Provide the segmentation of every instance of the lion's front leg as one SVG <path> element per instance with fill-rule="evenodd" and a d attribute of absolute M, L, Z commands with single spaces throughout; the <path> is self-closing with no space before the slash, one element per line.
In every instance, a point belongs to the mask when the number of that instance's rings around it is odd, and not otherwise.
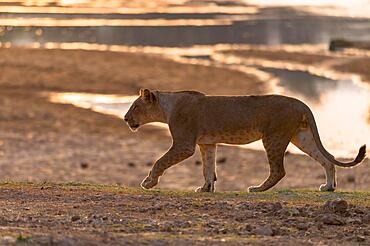
<path fill-rule="evenodd" d="M 195 146 L 185 145 L 182 146 L 174 145 L 158 160 L 157 160 L 146 178 L 142 181 L 141 186 L 141 187 L 145 189 L 149 189 L 157 185 L 159 181 L 159 177 L 163 175 L 164 171 L 170 167 L 188 158 L 194 154 L 195 150 Z"/>
<path fill-rule="evenodd" d="M 215 161 L 216 157 L 216 149 L 217 151 L 216 145 L 212 144 L 213 145 L 199 145 L 201 150 L 203 166 L 203 173 L 205 181 L 204 185 L 203 186 L 196 189 L 196 192 L 214 192 L 215 190 L 214 182 L 216 181 L 216 165 Z"/>

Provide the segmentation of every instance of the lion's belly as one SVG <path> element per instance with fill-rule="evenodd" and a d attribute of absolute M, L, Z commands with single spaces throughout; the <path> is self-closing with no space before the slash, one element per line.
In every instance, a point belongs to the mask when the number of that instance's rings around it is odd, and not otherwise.
<path fill-rule="evenodd" d="M 234 144 L 247 144 L 258 140 L 261 139 L 262 135 L 261 133 L 257 131 L 245 130 L 238 130 L 240 131 L 231 132 L 225 131 L 227 132 L 213 132 L 207 133 L 201 136 L 198 141 L 198 144 L 213 144 L 217 143 Z"/>

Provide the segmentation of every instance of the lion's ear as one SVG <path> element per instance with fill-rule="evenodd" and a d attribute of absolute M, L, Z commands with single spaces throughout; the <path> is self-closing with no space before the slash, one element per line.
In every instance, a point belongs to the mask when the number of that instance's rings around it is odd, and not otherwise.
<path fill-rule="evenodd" d="M 156 98 L 156 96 L 148 89 L 142 89 L 141 91 L 140 89 L 140 94 L 143 99 L 147 102 L 151 103 L 155 102 Z"/>

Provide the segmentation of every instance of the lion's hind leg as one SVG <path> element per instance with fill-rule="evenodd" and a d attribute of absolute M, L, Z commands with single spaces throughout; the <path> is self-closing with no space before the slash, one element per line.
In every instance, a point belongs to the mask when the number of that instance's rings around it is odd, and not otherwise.
<path fill-rule="evenodd" d="M 313 136 L 309 128 L 302 128 L 294 135 L 291 141 L 292 143 L 305 153 L 321 164 L 325 170 L 326 178 L 326 184 L 322 184 L 320 187 L 320 191 L 334 191 L 336 187 L 336 174 L 335 165 L 328 160 L 324 156 L 320 151 L 317 146 Z"/>
<path fill-rule="evenodd" d="M 265 191 L 269 189 L 278 183 L 285 175 L 285 171 L 283 162 L 284 158 L 285 151 L 289 142 L 285 137 L 278 135 L 274 135 L 272 136 L 264 136 L 262 139 L 267 155 L 269 163 L 270 168 L 270 172 L 268 177 L 261 185 L 257 186 L 252 186 L 248 188 L 248 192 L 260 192 Z"/>

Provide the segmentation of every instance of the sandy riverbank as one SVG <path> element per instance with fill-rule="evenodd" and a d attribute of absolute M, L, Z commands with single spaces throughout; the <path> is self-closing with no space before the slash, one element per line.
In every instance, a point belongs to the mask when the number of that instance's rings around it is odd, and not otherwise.
<path fill-rule="evenodd" d="M 65 105 L 50 104 L 40 93 L 51 91 L 64 91 L 106 93 L 133 95 L 142 87 L 164 90 L 178 90 L 187 89 L 198 90 L 211 94 L 251 94 L 267 92 L 268 86 L 254 76 L 226 69 L 181 64 L 155 56 L 137 54 L 89 51 L 33 50 L 15 49 L 0 49 L 0 153 L 1 179 L 44 181 L 76 181 L 113 184 L 117 183 L 128 186 L 137 186 L 149 170 L 151 163 L 163 153 L 170 145 L 170 139 L 165 131 L 146 126 L 135 134 L 130 132 L 120 119 Z M 246 190 L 249 185 L 259 184 L 267 176 L 268 168 L 264 152 L 254 151 L 230 147 L 219 147 L 219 156 L 227 160 L 218 166 L 219 179 L 217 186 L 219 190 Z M 291 187 L 317 188 L 324 180 L 324 173 L 320 166 L 304 156 L 288 155 L 286 159 L 287 177 L 277 186 L 278 188 Z M 201 166 L 194 164 L 200 159 L 198 153 L 193 157 L 170 169 L 162 179 L 159 187 L 164 188 L 191 190 L 203 183 Z M 338 171 L 340 189 L 367 189 L 370 182 L 366 164 L 357 168 Z"/>

